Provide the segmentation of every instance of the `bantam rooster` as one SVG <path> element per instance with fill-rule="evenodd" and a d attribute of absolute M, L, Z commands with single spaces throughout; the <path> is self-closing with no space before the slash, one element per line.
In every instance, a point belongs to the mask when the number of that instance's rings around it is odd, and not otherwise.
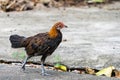
<path fill-rule="evenodd" d="M 27 38 L 23 36 L 15 35 L 11 35 L 9 39 L 11 43 L 11 47 L 14 48 L 20 48 L 24 47 L 26 52 L 27 56 L 23 63 L 22 68 L 24 71 L 25 69 L 25 65 L 28 59 L 34 56 L 42 56 L 41 59 L 41 65 L 42 75 L 47 75 L 47 73 L 45 73 L 44 64 L 46 57 L 52 54 L 61 42 L 62 40 L 62 34 L 60 30 L 63 28 L 68 27 L 62 22 L 57 22 L 57 23 L 53 25 L 49 32 L 44 33 L 40 33 L 38 34 Z"/>

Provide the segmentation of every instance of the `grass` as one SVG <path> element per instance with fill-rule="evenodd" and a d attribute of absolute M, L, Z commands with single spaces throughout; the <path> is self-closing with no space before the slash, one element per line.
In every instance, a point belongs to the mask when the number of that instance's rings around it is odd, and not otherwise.
<path fill-rule="evenodd" d="M 24 51 L 16 51 L 18 52 L 13 52 L 12 55 L 13 58 L 22 59 L 23 59 L 27 56 L 26 55 Z"/>

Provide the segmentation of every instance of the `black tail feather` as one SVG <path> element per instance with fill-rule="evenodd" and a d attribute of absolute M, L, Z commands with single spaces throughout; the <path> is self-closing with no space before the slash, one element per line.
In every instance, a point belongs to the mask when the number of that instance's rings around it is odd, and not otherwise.
<path fill-rule="evenodd" d="M 21 45 L 24 45 L 22 43 L 25 38 L 25 37 L 17 35 L 11 35 L 9 39 L 11 43 L 11 47 L 14 48 L 18 48 L 25 47 Z"/>

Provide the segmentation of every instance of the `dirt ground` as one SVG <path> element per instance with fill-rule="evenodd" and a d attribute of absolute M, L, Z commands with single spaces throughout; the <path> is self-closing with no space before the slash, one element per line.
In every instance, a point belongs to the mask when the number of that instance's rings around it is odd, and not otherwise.
<path fill-rule="evenodd" d="M 63 21 L 69 28 L 62 30 L 63 34 L 63 39 L 64 39 L 68 40 L 66 42 L 62 42 L 58 48 L 53 54 L 53 55 L 48 58 L 46 62 L 49 63 L 53 63 L 58 61 L 55 56 L 59 56 L 59 61 L 69 66 L 76 67 L 87 66 L 91 67 L 98 68 L 104 67 L 112 65 L 119 69 L 120 65 L 120 4 L 119 2 L 104 7 L 100 9 L 101 8 L 94 7 L 88 8 L 87 6 L 85 7 L 78 7 L 80 8 L 74 7 L 70 7 L 65 10 L 62 8 L 58 9 L 52 8 L 45 8 L 45 9 L 29 11 L 19 12 L 0 13 L 0 59 L 5 60 L 20 60 L 22 59 L 17 59 L 12 56 L 13 53 L 17 53 L 22 51 L 25 49 L 12 49 L 10 45 L 9 38 L 10 34 L 17 34 L 26 36 L 26 37 L 34 35 L 41 32 L 47 32 L 54 23 L 58 21 Z M 41 57 L 37 57 L 30 59 L 33 61 L 39 61 Z"/>

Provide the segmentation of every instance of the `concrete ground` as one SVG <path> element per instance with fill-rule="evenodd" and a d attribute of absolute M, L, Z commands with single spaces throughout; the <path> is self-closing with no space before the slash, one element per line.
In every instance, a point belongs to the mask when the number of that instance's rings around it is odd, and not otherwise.
<path fill-rule="evenodd" d="M 96 76 L 84 74 L 84 75 L 74 73 L 62 72 L 54 71 L 50 70 L 46 70 L 48 71 L 46 72 L 50 74 L 50 76 L 43 76 L 42 77 L 41 72 L 39 68 L 34 68 L 28 67 L 27 66 L 26 71 L 22 71 L 20 68 L 20 66 L 14 65 L 1 64 L 0 67 L 0 80 L 120 80 L 116 78 L 112 78 L 101 76 L 98 77 Z"/>
<path fill-rule="evenodd" d="M 26 37 L 34 35 L 38 33 L 45 32 L 47 32 L 54 23 L 58 21 L 62 21 L 67 25 L 70 27 L 62 30 L 63 34 L 63 39 L 64 39 L 68 40 L 66 42 L 62 42 L 55 52 L 54 52 L 52 56 L 48 57 L 46 61 L 48 63 L 52 63 L 57 62 L 59 61 L 68 66 L 73 67 L 85 67 L 102 68 L 107 67 L 111 65 L 115 66 L 115 68 L 120 69 L 120 13 L 119 6 L 120 8 L 120 3 L 116 3 L 113 5 L 106 6 L 101 9 L 95 7 L 89 8 L 86 7 L 82 8 L 74 8 L 76 7 L 67 8 L 64 11 L 61 7 L 58 11 L 58 9 L 44 9 L 32 11 L 19 12 L 1 13 L 0 14 L 0 60 L 15 61 L 20 61 L 23 59 L 16 58 L 11 54 L 16 53 L 25 53 L 23 49 L 12 49 L 9 40 L 9 36 L 13 34 L 16 34 L 21 35 Z M 68 78 L 77 80 L 85 80 L 84 78 L 91 78 L 86 80 L 98 80 L 99 80 L 99 78 L 102 80 L 106 80 L 106 78 L 105 77 L 101 77 L 97 78 L 96 76 L 86 75 L 81 75 L 70 73 L 64 73 L 60 72 L 50 71 L 51 74 L 55 74 L 57 76 L 51 77 L 40 77 L 39 72 L 35 72 L 40 70 L 36 69 L 30 69 L 26 70 L 29 72 L 29 70 L 31 71 L 30 74 L 23 73 L 19 72 L 17 66 L 10 66 L 4 66 L 0 64 L 1 68 L 0 67 L 0 79 L 5 80 L 4 77 L 13 79 L 13 78 L 17 79 L 17 78 L 21 79 L 19 75 L 21 75 L 24 79 L 26 76 L 27 79 L 34 78 L 39 80 L 39 77 L 43 79 L 44 80 L 43 78 L 47 79 L 48 78 L 52 80 L 65 80 L 63 79 L 68 80 Z M 33 61 L 40 61 L 40 57 L 36 57 L 31 59 Z M 10 73 L 10 75 L 6 75 L 6 73 Z M 16 76 L 12 75 L 14 74 L 18 74 Z M 73 77 L 70 75 L 73 75 L 77 77 Z M 107 80 L 113 80 L 113 78 L 109 79 Z M 8 67 L 11 69 L 9 70 L 8 71 Z M 32 71 L 36 71 L 34 72 L 32 74 Z M 30 75 L 34 75 L 35 76 L 30 76 Z M 2 74 L 1 72 L 2 70 L 3 72 Z M 63 76 L 66 75 L 67 77 Z M 94 78 L 96 79 L 91 79 Z"/>

